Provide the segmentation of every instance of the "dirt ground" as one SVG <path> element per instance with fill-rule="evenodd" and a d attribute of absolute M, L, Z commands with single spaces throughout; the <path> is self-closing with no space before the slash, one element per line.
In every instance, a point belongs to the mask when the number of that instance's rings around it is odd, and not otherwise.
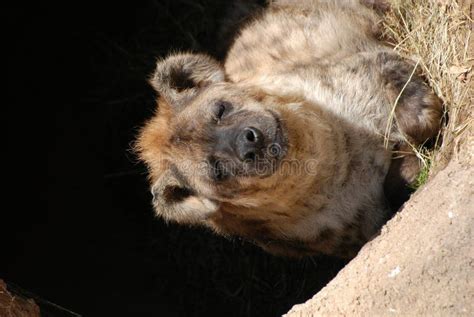
<path fill-rule="evenodd" d="M 474 220 L 474 130 L 471 126 L 470 134 L 466 135 L 464 141 L 460 146 L 461 153 L 408 201 L 397 215 L 384 226 L 380 235 L 365 246 L 356 258 L 352 261 L 324 288 L 304 304 L 294 306 L 286 316 L 290 317 L 305 316 L 442 316 L 472 316 L 474 312 L 474 246 L 473 242 Z"/>
<path fill-rule="evenodd" d="M 381 234 L 366 245 L 360 252 L 330 283 L 304 304 L 295 305 L 285 316 L 289 317 L 308 316 L 474 316 L 474 142 L 474 90 L 471 84 L 468 95 L 470 102 L 464 114 L 467 127 L 465 131 L 457 137 L 454 154 L 447 166 L 436 174 L 404 204 L 400 212 L 382 228 Z M 471 38 L 468 44 L 468 52 L 474 52 L 474 44 Z M 471 3 L 470 12 L 473 17 L 473 7 Z"/>
<path fill-rule="evenodd" d="M 203 230 L 168 225 L 154 217 L 144 168 L 130 152 L 130 145 L 144 121 L 152 115 L 156 97 L 146 81 L 158 58 L 175 51 L 205 52 L 218 57 L 216 31 L 230 1 L 208 0 L 149 0 L 131 3 L 64 3 L 39 10 L 22 2 L 4 10 L 9 27 L 7 32 L 10 56 L 7 61 L 8 97 L 4 108 L 8 111 L 4 149 L 10 162 L 4 165 L 3 183 L 7 185 L 4 206 L 11 206 L 3 214 L 14 218 L 1 223 L 4 235 L 0 265 L 0 276 L 9 286 L 16 285 L 33 294 L 43 316 L 75 316 L 58 307 L 86 316 L 278 316 L 315 295 L 306 305 L 294 307 L 289 316 L 378 313 L 382 314 L 421 312 L 448 315 L 472 311 L 473 274 L 472 233 L 472 217 L 467 210 L 472 201 L 472 162 L 465 157 L 454 161 L 415 196 L 403 211 L 387 225 L 381 235 L 367 246 L 323 291 L 318 293 L 345 265 L 347 261 L 328 257 L 313 257 L 297 260 L 273 257 L 238 239 L 229 240 L 217 237 Z M 40 71 L 31 71 L 32 63 L 42 66 Z M 42 95 L 33 93 L 33 86 L 43 91 Z M 0 283 L 0 294 L 6 287 Z"/>

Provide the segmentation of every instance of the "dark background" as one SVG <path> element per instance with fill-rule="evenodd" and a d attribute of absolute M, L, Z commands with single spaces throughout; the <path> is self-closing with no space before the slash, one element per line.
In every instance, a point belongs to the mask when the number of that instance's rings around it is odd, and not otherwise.
<path fill-rule="evenodd" d="M 208 0 L 164 0 L 106 4 L 69 3 L 52 7 L 26 6 L 7 7 L 2 14 L 7 23 L 4 41 L 7 93 L 3 109 L 2 121 L 6 129 L 3 150 L 3 198 L 1 230 L 0 278 L 5 279 L 13 289 L 30 291 L 42 308 L 43 316 L 72 316 L 60 308 L 53 307 L 47 300 L 84 316 L 275 316 L 283 314 L 293 305 L 307 300 L 331 279 L 345 263 L 340 260 L 324 257 L 316 257 L 297 260 L 273 257 L 238 239 L 230 240 L 214 236 L 205 230 L 168 225 L 153 216 L 144 168 L 129 149 L 140 125 L 151 115 L 155 105 L 155 95 L 145 80 L 152 71 L 156 58 L 178 50 L 205 52 L 216 55 L 217 33 L 230 1 Z"/>

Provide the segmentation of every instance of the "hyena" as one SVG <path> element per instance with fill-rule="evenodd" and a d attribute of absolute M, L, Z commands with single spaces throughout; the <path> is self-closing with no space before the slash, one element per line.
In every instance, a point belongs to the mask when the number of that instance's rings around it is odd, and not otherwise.
<path fill-rule="evenodd" d="M 168 221 L 208 227 L 219 235 L 244 237 L 272 254 L 292 256 L 319 254 L 352 257 L 379 230 L 391 212 L 382 187 L 392 163 L 392 150 L 421 144 L 438 132 L 442 111 L 440 102 L 421 78 L 411 61 L 402 58 L 377 39 L 379 17 L 374 10 L 356 1 L 281 0 L 272 2 L 265 10 L 247 21 L 230 46 L 224 61 L 220 62 L 204 54 L 178 53 L 159 61 L 150 82 L 159 94 L 156 112 L 140 132 L 136 145 L 140 158 L 148 165 L 154 208 L 158 215 Z M 402 169 L 398 174 L 407 177 Z"/>

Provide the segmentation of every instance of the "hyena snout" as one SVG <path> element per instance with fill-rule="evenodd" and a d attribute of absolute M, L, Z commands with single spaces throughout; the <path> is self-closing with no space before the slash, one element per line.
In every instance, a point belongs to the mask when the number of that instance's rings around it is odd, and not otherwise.
<path fill-rule="evenodd" d="M 232 176 L 245 175 L 254 172 L 254 166 L 259 158 L 263 157 L 263 153 L 265 146 L 265 138 L 262 131 L 254 127 L 239 128 L 232 129 L 223 133 L 219 133 L 216 138 L 215 151 L 214 155 L 208 156 L 208 162 L 210 167 L 210 176 L 212 180 L 219 182 L 226 180 Z"/>
<path fill-rule="evenodd" d="M 253 127 L 246 127 L 238 134 L 235 143 L 235 147 L 236 153 L 238 157 L 241 161 L 256 161 L 257 157 L 261 157 L 264 151 L 265 147 L 264 136 L 261 130 L 257 128 Z"/>
<path fill-rule="evenodd" d="M 272 174 L 279 161 L 285 156 L 287 149 L 287 142 L 286 135 L 277 117 L 271 114 L 255 115 L 237 113 L 233 115 L 231 114 L 225 119 L 232 123 L 228 124 L 224 121 L 217 127 L 213 136 L 211 139 L 214 144 L 211 144 L 212 152 L 208 159 L 209 166 L 211 171 L 210 176 L 213 181 L 221 181 L 226 180 L 233 176 L 263 176 Z"/>
<path fill-rule="evenodd" d="M 248 176 L 258 174 L 257 170 L 260 165 L 266 165 L 270 163 L 268 159 L 267 150 L 271 145 L 274 140 L 268 136 L 260 129 L 254 126 L 245 126 L 239 125 L 224 132 L 217 134 L 214 154 L 207 159 L 211 168 L 211 178 L 216 181 L 222 181 L 227 179 L 232 176 L 244 175 Z"/>

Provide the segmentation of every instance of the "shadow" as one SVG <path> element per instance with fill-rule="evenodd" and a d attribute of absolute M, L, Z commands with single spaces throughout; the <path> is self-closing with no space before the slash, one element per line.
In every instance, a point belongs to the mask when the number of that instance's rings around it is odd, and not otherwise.
<path fill-rule="evenodd" d="M 3 223 L 6 235 L 0 267 L 0 277 L 12 282 L 48 301 L 85 316 L 274 316 L 283 314 L 294 305 L 310 298 L 344 267 L 344 261 L 327 257 L 318 257 L 295 260 L 273 257 L 240 240 L 226 240 L 202 230 L 167 225 L 153 215 L 145 169 L 129 151 L 138 129 L 155 109 L 155 95 L 145 80 L 153 70 L 156 58 L 178 50 L 203 51 L 218 56 L 216 48 L 217 28 L 230 2 L 214 0 L 158 0 L 124 4 L 66 4 L 39 8 L 20 5 L 6 9 L 13 46 L 9 48 L 8 91 L 7 149 L 10 154 L 4 180 L 8 185 L 5 206 L 11 206 L 6 213 L 11 219 Z M 59 312 L 52 311 L 43 305 L 44 316 L 61 316 Z"/>

